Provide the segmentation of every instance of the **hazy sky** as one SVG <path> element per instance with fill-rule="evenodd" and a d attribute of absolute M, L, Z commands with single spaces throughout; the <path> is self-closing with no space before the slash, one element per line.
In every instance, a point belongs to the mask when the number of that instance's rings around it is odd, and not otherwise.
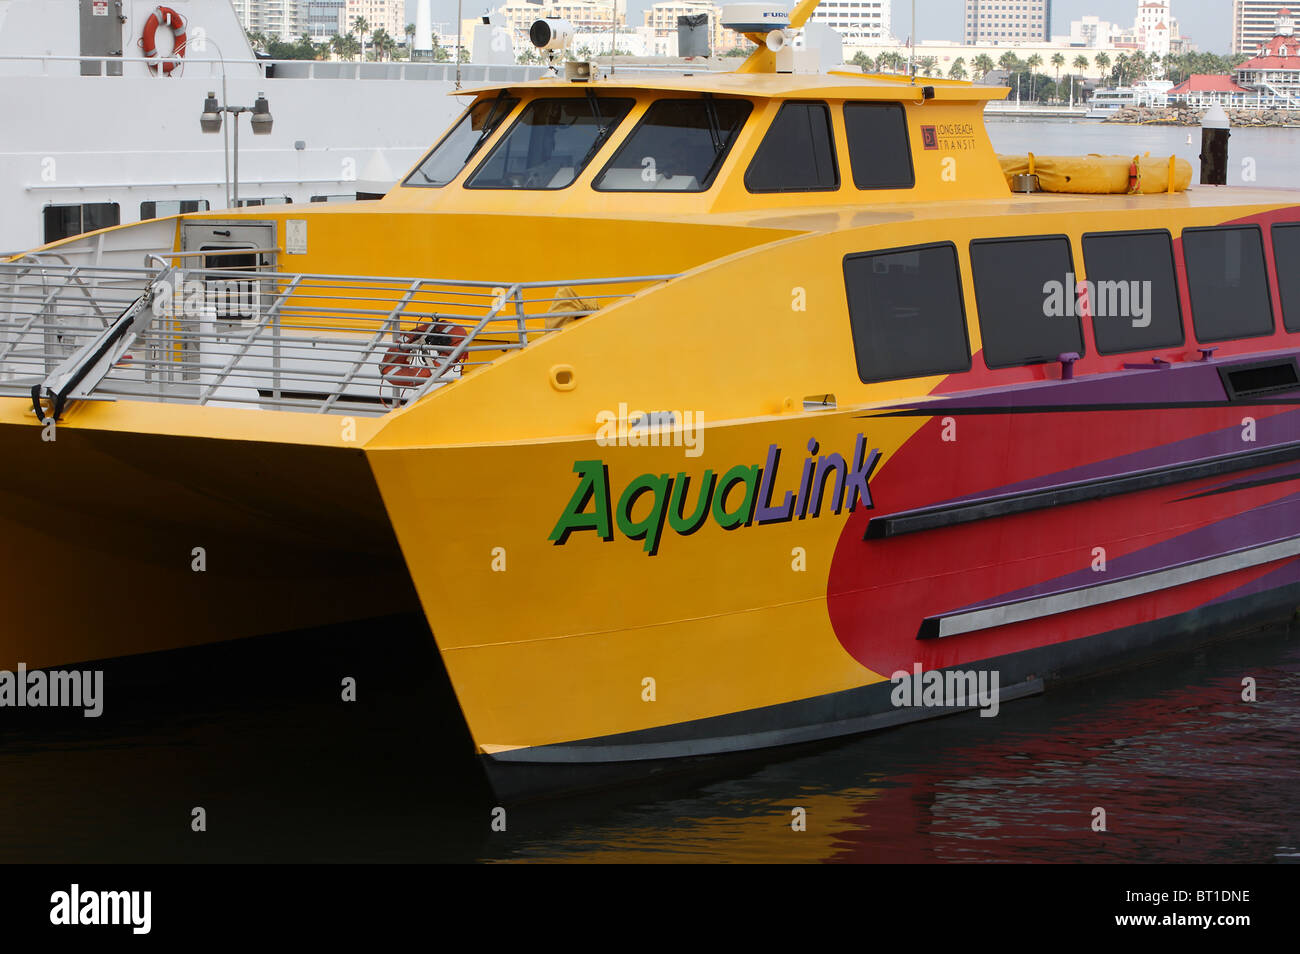
<path fill-rule="evenodd" d="M 1230 49 L 1231 0 L 1172 0 L 1172 10 L 1184 33 L 1189 34 L 1202 51 L 1225 53 Z M 1051 32 L 1060 35 L 1068 34 L 1070 21 L 1091 14 L 1113 22 L 1131 24 L 1135 21 L 1138 0 L 1052 0 L 1053 23 Z M 919 40 L 959 40 L 961 35 L 963 0 L 915 0 Z M 901 41 L 909 34 L 912 0 L 893 0 L 893 30 Z M 434 20 L 452 24 L 456 15 L 456 0 L 433 0 Z M 500 3 L 489 0 L 462 0 L 462 12 L 465 17 L 475 16 Z M 628 0 L 629 21 L 640 24 L 640 13 L 655 0 Z M 408 22 L 414 22 L 416 6 L 415 0 L 407 0 Z"/>

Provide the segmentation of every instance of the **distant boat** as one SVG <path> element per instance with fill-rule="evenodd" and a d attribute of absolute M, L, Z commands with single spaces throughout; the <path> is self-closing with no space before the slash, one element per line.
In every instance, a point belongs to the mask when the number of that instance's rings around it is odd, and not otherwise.
<path fill-rule="evenodd" d="M 1172 82 L 1161 80 L 1148 80 L 1129 87 L 1120 87 L 1112 89 L 1097 89 L 1089 103 L 1087 118 L 1108 118 L 1124 107 L 1135 106 L 1164 108 L 1169 105 L 1168 92 L 1175 86 Z"/>

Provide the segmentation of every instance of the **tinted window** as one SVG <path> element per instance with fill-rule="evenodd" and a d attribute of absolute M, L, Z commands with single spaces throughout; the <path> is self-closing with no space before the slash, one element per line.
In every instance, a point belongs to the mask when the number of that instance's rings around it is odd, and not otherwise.
<path fill-rule="evenodd" d="M 44 241 L 48 243 L 98 229 L 120 224 L 120 206 L 116 203 L 91 203 L 72 205 L 52 205 L 44 208 Z"/>
<path fill-rule="evenodd" d="M 876 104 L 852 103 L 844 105 L 844 115 L 853 179 L 858 189 L 912 188 L 915 183 L 904 108 L 897 104 Z"/>
<path fill-rule="evenodd" d="M 466 183 L 466 188 L 545 190 L 565 188 L 573 182 L 612 134 L 633 104 L 633 100 L 591 96 L 585 97 L 536 99 L 525 107 L 520 117 Z"/>
<path fill-rule="evenodd" d="M 1289 332 L 1300 332 L 1300 224 L 1273 225 L 1271 231 L 1285 327 Z"/>
<path fill-rule="evenodd" d="M 140 206 L 140 219 L 144 220 L 173 215 L 193 212 L 208 211 L 210 207 L 208 200 L 162 200 L 142 202 Z"/>
<path fill-rule="evenodd" d="M 1111 354 L 1182 345 L 1184 340 L 1171 237 L 1166 231 L 1101 233 L 1084 235 L 1082 244 L 1089 288 L 1089 304 L 1098 352 Z"/>
<path fill-rule="evenodd" d="M 596 180 L 595 188 L 604 191 L 702 191 L 708 188 L 735 138 L 751 111 L 751 104 L 746 100 L 670 99 L 656 101 Z"/>
<path fill-rule="evenodd" d="M 1183 242 L 1190 297 L 1196 336 L 1202 342 L 1267 335 L 1274 330 L 1265 270 L 1261 231 L 1255 226 L 1183 230 Z"/>
<path fill-rule="evenodd" d="M 946 244 L 849 256 L 844 261 L 845 282 L 859 376 L 865 382 L 969 370 L 970 358 L 956 251 L 952 244 Z"/>
<path fill-rule="evenodd" d="M 500 95 L 482 99 L 472 105 L 454 126 L 406 179 L 403 185 L 423 187 L 441 187 L 454 179 L 517 104 L 517 98 Z"/>
<path fill-rule="evenodd" d="M 1067 238 L 1035 238 L 972 241 L 970 253 L 985 362 L 990 369 L 1056 361 L 1062 353 L 1084 353 L 1080 323 L 1072 304 L 1074 289 L 1072 256 Z"/>
<path fill-rule="evenodd" d="M 834 150 L 829 108 L 823 103 L 806 103 L 788 102 L 783 105 L 755 154 L 745 175 L 745 185 L 750 192 L 779 192 L 833 190 L 838 188 L 839 179 Z"/>

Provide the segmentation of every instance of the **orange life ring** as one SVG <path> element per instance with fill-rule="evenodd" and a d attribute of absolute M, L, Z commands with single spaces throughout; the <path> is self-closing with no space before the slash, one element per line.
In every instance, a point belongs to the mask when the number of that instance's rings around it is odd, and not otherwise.
<path fill-rule="evenodd" d="M 169 7 L 158 6 L 145 23 L 139 43 L 144 51 L 144 58 L 157 57 L 156 32 L 160 25 L 167 25 L 173 32 L 173 57 L 184 58 L 186 43 L 185 22 L 181 15 Z M 178 64 L 170 61 L 161 64 L 164 75 L 170 75 Z M 158 63 L 150 63 L 149 68 L 156 73 L 158 67 Z"/>
<path fill-rule="evenodd" d="M 394 344 L 388 348 L 380 365 L 380 373 L 384 380 L 397 387 L 411 387 L 431 377 L 435 369 L 434 362 L 440 358 L 444 361 L 466 338 L 468 334 L 464 327 L 448 322 L 420 323 L 407 331 L 397 331 L 393 333 Z M 456 358 L 455 364 L 462 364 L 465 359 L 465 351 Z"/>

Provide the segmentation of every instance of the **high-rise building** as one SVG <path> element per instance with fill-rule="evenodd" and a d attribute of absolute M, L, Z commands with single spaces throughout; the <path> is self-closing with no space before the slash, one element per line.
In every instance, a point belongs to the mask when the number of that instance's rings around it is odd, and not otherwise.
<path fill-rule="evenodd" d="M 1170 7 L 1170 0 L 1140 0 L 1135 28 L 1139 47 L 1149 55 L 1156 55 L 1163 57 L 1169 54 L 1179 34 L 1177 21 L 1173 18 Z"/>
<path fill-rule="evenodd" d="M 1232 14 L 1232 52 L 1242 54 L 1254 54 L 1274 36 L 1275 24 L 1282 9 L 1292 5 L 1278 0 L 1234 0 Z"/>
<path fill-rule="evenodd" d="M 810 18 L 810 23 L 824 23 L 839 32 L 846 42 L 885 41 L 891 39 L 891 3 L 887 0 L 823 0 Z"/>
<path fill-rule="evenodd" d="M 1050 42 L 1051 16 L 1051 0 L 965 0 L 963 39 L 966 45 L 1012 45 L 1030 42 Z"/>
<path fill-rule="evenodd" d="M 343 32 L 351 32 L 357 17 L 363 18 L 368 23 L 367 39 L 376 30 L 383 29 L 394 39 L 400 42 L 405 42 L 405 0 L 345 0 Z"/>
<path fill-rule="evenodd" d="M 233 0 L 234 10 L 247 33 L 260 33 L 269 38 L 276 38 L 287 41 L 295 40 L 307 31 L 306 0 Z"/>

